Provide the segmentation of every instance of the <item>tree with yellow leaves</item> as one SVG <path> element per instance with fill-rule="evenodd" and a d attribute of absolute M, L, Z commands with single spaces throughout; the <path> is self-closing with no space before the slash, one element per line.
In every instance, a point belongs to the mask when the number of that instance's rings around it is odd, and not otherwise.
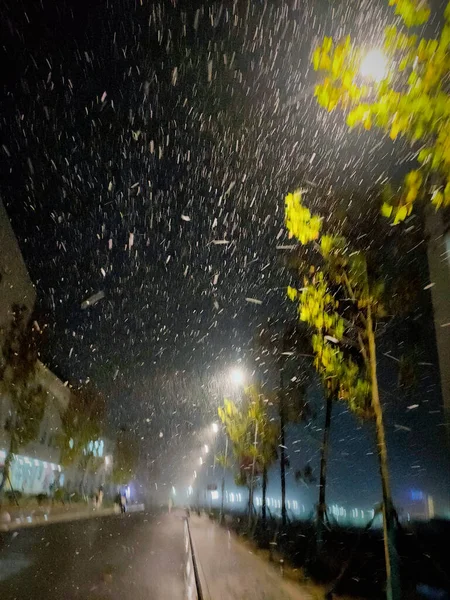
<path fill-rule="evenodd" d="M 392 25 L 385 27 L 383 48 L 371 53 L 373 72 L 366 65 L 368 57 L 362 49 L 353 44 L 350 36 L 337 42 L 327 36 L 315 50 L 312 59 L 314 67 L 321 75 L 321 80 L 315 89 L 315 95 L 319 103 L 329 111 L 339 108 L 345 110 L 348 127 L 362 126 L 369 131 L 373 126 L 384 130 L 392 140 L 403 137 L 409 142 L 416 155 L 418 166 L 406 175 L 400 194 L 388 193 L 382 209 L 383 215 L 392 218 L 396 225 L 410 215 L 417 199 L 425 199 L 437 208 L 450 206 L 450 95 L 447 83 L 450 73 L 450 1 L 444 12 L 444 22 L 439 34 L 435 39 L 426 39 L 409 30 L 425 23 L 429 19 L 430 11 L 424 0 L 388 0 L 403 24 L 399 27 Z"/>
<path fill-rule="evenodd" d="M 268 400 L 259 387 L 254 385 L 246 388 L 242 403 L 239 407 L 231 400 L 225 399 L 223 407 L 219 407 L 218 413 L 230 442 L 232 453 L 238 472 L 235 479 L 237 484 L 247 486 L 249 491 L 248 510 L 249 530 L 251 526 L 253 512 L 253 498 L 257 479 L 262 478 L 262 510 L 263 522 L 266 517 L 266 494 L 269 468 L 277 458 L 279 427 L 270 417 L 268 410 Z M 225 466 L 229 466 L 224 456 L 218 459 Z"/>
<path fill-rule="evenodd" d="M 371 276 L 365 253 L 352 247 L 344 236 L 334 232 L 324 232 L 323 221 L 303 204 L 301 191 L 286 196 L 286 224 L 289 234 L 311 250 L 308 261 L 310 266 L 300 289 L 288 287 L 288 298 L 297 303 L 299 320 L 308 324 L 312 331 L 312 344 L 315 366 L 322 379 L 326 394 L 346 402 L 352 412 L 361 417 L 374 420 L 382 488 L 384 539 L 387 580 L 387 593 L 389 600 L 397 600 L 400 596 L 400 590 L 395 537 L 396 533 L 396 516 L 391 494 L 383 412 L 378 388 L 376 330 L 377 322 L 385 316 L 383 297 L 384 286 L 378 279 Z"/>

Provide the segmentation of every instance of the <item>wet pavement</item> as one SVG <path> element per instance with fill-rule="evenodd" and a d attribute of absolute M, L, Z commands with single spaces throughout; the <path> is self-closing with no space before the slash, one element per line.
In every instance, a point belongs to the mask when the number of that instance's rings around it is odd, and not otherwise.
<path fill-rule="evenodd" d="M 309 590 L 285 579 L 281 576 L 280 569 L 269 563 L 261 557 L 256 555 L 238 540 L 234 533 L 230 532 L 214 523 L 205 517 L 192 516 L 190 520 L 190 528 L 205 600 L 311 600 L 312 596 Z"/>
<path fill-rule="evenodd" d="M 184 574 L 186 566 L 186 556 L 184 544 L 184 525 L 181 511 L 170 514 L 140 514 L 117 515 L 67 523 L 61 523 L 0 534 L 0 599 L 5 600 L 125 600 L 178 600 L 186 597 Z"/>

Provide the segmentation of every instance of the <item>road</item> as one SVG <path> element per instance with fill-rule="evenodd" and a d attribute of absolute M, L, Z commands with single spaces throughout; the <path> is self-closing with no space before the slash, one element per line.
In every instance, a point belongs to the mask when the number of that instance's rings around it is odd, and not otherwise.
<path fill-rule="evenodd" d="M 5 600 L 121 600 L 131 598 L 135 600 L 176 600 L 186 598 L 184 576 L 186 556 L 184 546 L 184 526 L 180 512 L 170 514 L 132 514 L 111 516 L 25 529 L 0 535 L 0 599 Z"/>

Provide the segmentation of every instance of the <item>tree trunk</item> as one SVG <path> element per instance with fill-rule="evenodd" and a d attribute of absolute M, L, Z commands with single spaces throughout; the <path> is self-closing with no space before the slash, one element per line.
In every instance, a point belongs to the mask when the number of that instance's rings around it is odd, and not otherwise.
<path fill-rule="evenodd" d="M 92 457 L 90 456 L 87 460 L 87 462 L 84 470 L 82 479 L 80 487 L 80 492 L 83 497 L 86 495 L 85 490 L 86 482 L 90 467 L 92 461 Z"/>
<path fill-rule="evenodd" d="M 253 457 L 250 483 L 249 502 L 248 527 L 249 531 L 250 531 L 252 523 L 254 504 L 253 497 L 254 499 L 254 484 L 255 476 L 256 456 L 256 452 L 258 436 L 258 424 L 256 421 L 255 426 L 255 431 L 254 444 L 255 452 Z"/>
<path fill-rule="evenodd" d="M 2 476 L 2 480 L 0 484 L 0 493 L 2 493 L 7 482 L 10 478 L 10 474 L 11 466 L 15 454 L 17 450 L 16 446 L 14 433 L 10 433 L 10 442 L 8 452 L 5 459 Z M 18 506 L 17 499 L 14 500 Z"/>
<path fill-rule="evenodd" d="M 5 487 L 7 481 L 9 477 L 10 470 L 10 466 L 13 458 L 13 455 L 9 450 L 6 456 L 3 468 L 2 475 L 2 479 L 0 485 L 0 494 L 2 493 Z"/>
<path fill-rule="evenodd" d="M 395 514 L 390 487 L 386 440 L 382 409 L 379 394 L 377 375 L 377 364 L 375 339 L 371 314 L 369 306 L 367 321 L 367 334 L 369 345 L 369 356 L 371 372 L 371 402 L 374 413 L 377 445 L 377 449 L 382 487 L 383 503 L 383 522 L 384 548 L 386 567 L 386 594 L 388 600 L 398 600 L 401 596 L 400 576 L 398 566 L 398 558 L 396 546 L 396 529 Z"/>
<path fill-rule="evenodd" d="M 264 465 L 263 469 L 262 480 L 262 516 L 263 526 L 265 526 L 266 520 L 266 504 L 267 482 L 268 477 L 267 473 L 267 469 Z"/>
<path fill-rule="evenodd" d="M 287 519 L 286 508 L 286 483 L 285 474 L 286 464 L 285 441 L 285 426 L 284 407 L 280 407 L 280 467 L 281 489 L 281 511 L 282 523 L 283 527 L 286 526 Z"/>
<path fill-rule="evenodd" d="M 283 362 L 280 367 L 280 388 L 279 407 L 280 429 L 280 468 L 281 490 L 281 510 L 282 526 L 285 527 L 287 522 L 286 503 L 286 480 L 285 476 L 286 460 L 285 429 L 285 406 L 283 372 Z"/>
<path fill-rule="evenodd" d="M 326 399 L 326 406 L 325 419 L 321 452 L 320 475 L 319 486 L 319 501 L 317 511 L 317 524 L 316 547 L 317 555 L 321 552 L 323 544 L 323 539 L 325 528 L 326 500 L 326 484 L 327 464 L 329 448 L 329 438 L 331 423 L 332 406 L 333 402 L 331 394 L 327 394 Z"/>

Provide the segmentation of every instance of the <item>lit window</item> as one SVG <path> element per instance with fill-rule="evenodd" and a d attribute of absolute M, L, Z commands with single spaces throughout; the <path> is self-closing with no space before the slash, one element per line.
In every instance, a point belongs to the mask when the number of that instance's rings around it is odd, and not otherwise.
<path fill-rule="evenodd" d="M 219 492 L 215 490 L 211 491 L 211 499 L 213 500 L 217 500 L 219 497 Z"/>

